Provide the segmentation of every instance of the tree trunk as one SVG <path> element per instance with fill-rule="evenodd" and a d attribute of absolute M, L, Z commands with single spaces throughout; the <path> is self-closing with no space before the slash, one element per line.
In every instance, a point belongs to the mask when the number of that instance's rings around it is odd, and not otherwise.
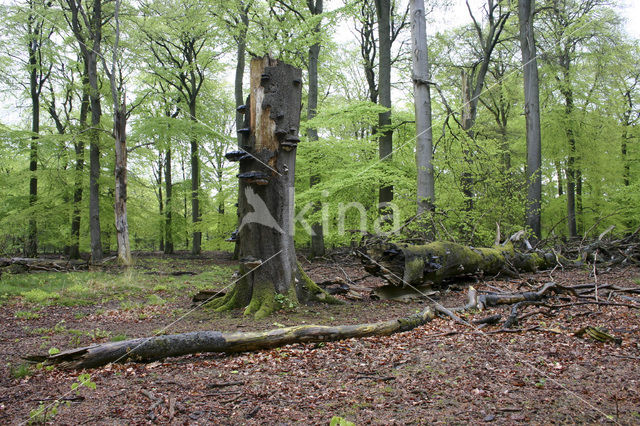
<path fill-rule="evenodd" d="M 85 144 L 84 137 L 80 136 L 74 144 L 75 154 L 76 158 L 74 180 L 74 185 L 73 208 L 71 222 L 69 256 L 72 260 L 80 258 L 80 237 L 81 215 L 81 207 L 83 195 L 83 176 L 85 161 Z M 86 131 L 88 127 L 87 120 L 90 106 L 89 93 L 89 88 L 87 64 L 83 63 L 84 71 L 82 77 L 82 93 L 79 122 L 82 131 Z"/>
<path fill-rule="evenodd" d="M 321 44 L 317 42 L 310 47 L 309 52 L 308 73 L 309 79 L 308 102 L 307 119 L 310 120 L 316 117 L 318 100 L 318 62 Z M 323 221 L 312 224 L 311 245 L 311 257 L 323 256 L 325 251 Z M 308 0 L 308 6 L 311 13 L 314 16 L 320 15 L 323 11 L 323 0 Z M 309 126 L 307 133 L 309 141 L 318 141 L 318 136 L 317 129 Z M 313 174 L 310 178 L 310 186 L 312 187 L 320 182 L 320 178 L 318 174 Z M 321 28 L 321 21 L 318 21 L 314 29 L 314 35 L 318 38 Z M 317 203 L 313 209 L 318 210 L 319 206 Z"/>
<path fill-rule="evenodd" d="M 196 136 L 192 134 L 190 144 L 191 172 L 191 193 L 192 215 L 192 223 L 194 228 L 192 236 L 192 248 L 191 253 L 198 256 L 201 252 L 201 243 L 202 233 L 199 228 L 201 219 L 199 198 L 200 182 L 200 164 L 198 140 Z M 194 98 L 190 103 L 189 107 L 191 120 L 195 123 L 197 122 L 196 113 L 196 101 Z"/>
<path fill-rule="evenodd" d="M 253 314 L 258 318 L 268 315 L 277 309 L 276 293 L 288 298 L 291 303 L 297 303 L 296 288 L 296 260 L 293 239 L 293 206 L 296 146 L 298 139 L 301 97 L 301 70 L 267 57 L 252 59 L 250 67 L 250 95 L 248 109 L 245 114 L 245 122 L 250 130 L 248 135 L 246 131 L 240 132 L 241 151 L 250 154 L 240 161 L 239 208 L 240 225 L 238 238 L 240 242 L 240 279 L 224 301 L 222 308 L 246 307 L 245 314 Z"/>
<path fill-rule="evenodd" d="M 31 356 L 26 359 L 47 364 L 57 364 L 64 368 L 73 369 L 95 368 L 109 363 L 134 361 L 145 362 L 189 354 L 206 352 L 233 353 L 273 348 L 296 343 L 309 343 L 333 341 L 370 336 L 384 336 L 411 330 L 432 320 L 436 316 L 431 307 L 426 307 L 422 312 L 403 318 L 375 323 L 354 325 L 335 326 L 306 325 L 283 328 L 260 332 L 247 332 L 225 333 L 214 331 L 202 331 L 171 335 L 164 335 L 103 344 L 74 349 L 49 356 Z"/>
<path fill-rule="evenodd" d="M 172 153 L 171 148 L 168 148 L 166 152 L 165 163 L 165 192 L 166 196 L 165 219 L 165 243 L 164 254 L 174 254 L 174 247 L 172 229 L 172 172 L 171 159 Z"/>
<path fill-rule="evenodd" d="M 621 143 L 621 157 L 623 165 L 623 171 L 622 175 L 623 179 L 623 183 L 626 187 L 630 186 L 630 164 L 627 157 L 627 147 L 629 136 L 629 125 L 625 124 L 622 138 Z"/>
<path fill-rule="evenodd" d="M 234 86 L 234 92 L 237 109 L 236 110 L 236 130 L 238 133 L 238 148 L 240 148 L 240 142 L 241 136 L 239 132 L 244 126 L 244 116 L 241 111 L 242 107 L 249 108 L 245 103 L 243 91 L 243 79 L 245 68 L 246 46 L 246 36 L 248 29 L 249 22 L 248 17 L 248 10 L 250 6 L 244 6 L 241 2 L 240 6 L 241 10 L 240 16 L 243 26 L 244 26 L 238 37 L 237 57 Z M 233 260 L 237 260 L 240 252 L 240 240 L 236 239 L 234 246 Z M 240 193 L 238 193 L 238 206 L 240 201 Z M 239 217 L 239 212 L 237 209 L 238 219 Z"/>
<path fill-rule="evenodd" d="M 520 40 L 524 73 L 524 83 L 525 105 L 527 152 L 527 164 L 526 173 L 528 188 L 527 197 L 526 224 L 537 240 L 541 238 L 541 156 L 541 142 L 539 96 L 539 85 L 533 22 L 533 18 L 535 10 L 535 0 L 519 0 L 518 5 L 520 29 Z"/>
<path fill-rule="evenodd" d="M 473 140 L 475 136 L 473 128 L 475 121 L 475 117 L 472 112 L 477 110 L 474 105 L 475 101 L 472 97 L 471 90 L 471 79 L 464 68 L 461 72 L 462 113 L 461 116 L 462 129 L 467 134 L 469 138 Z M 472 162 L 472 154 L 471 149 L 465 146 L 462 151 L 463 157 L 463 163 L 465 168 L 461 174 L 461 184 L 462 190 L 465 200 L 465 211 L 469 212 L 473 210 L 474 202 L 474 195 L 473 191 L 474 179 L 471 172 Z"/>
<path fill-rule="evenodd" d="M 413 63 L 413 74 L 414 102 L 416 126 L 416 152 L 417 174 L 417 211 L 419 215 L 433 210 L 435 199 L 435 191 L 432 158 L 433 149 L 431 104 L 429 80 L 430 80 L 429 69 L 425 12 L 423 0 L 411 0 Z"/>
<path fill-rule="evenodd" d="M 511 274 L 515 271 L 528 272 L 555 266 L 558 262 L 571 263 L 554 254 L 520 253 L 516 252 L 511 243 L 490 248 L 476 248 L 449 242 L 434 242 L 425 245 L 381 244 L 361 249 L 358 253 L 368 272 L 384 279 L 391 284 L 398 286 L 420 286 L 442 282 L 443 280 L 475 274 L 494 275 L 505 272 Z"/>
<path fill-rule="evenodd" d="M 391 161 L 393 150 L 393 132 L 390 128 L 391 124 L 391 45 L 390 23 L 391 5 L 391 0 L 375 0 L 376 9 L 378 20 L 379 62 L 379 82 L 378 86 L 379 94 L 379 104 L 389 110 L 379 114 L 378 125 L 381 132 L 379 139 L 379 157 L 381 161 Z M 385 208 L 387 204 L 393 201 L 393 186 L 384 183 L 379 189 L 379 206 L 382 212 L 386 212 L 390 211 Z"/>
<path fill-rule="evenodd" d="M 115 109 L 114 119 L 115 151 L 115 226 L 117 235 L 118 259 L 119 263 L 127 266 L 131 264 L 131 256 L 127 215 L 127 160 L 126 137 L 126 107 L 124 102 Z"/>
<path fill-rule="evenodd" d="M 28 237 L 25 252 L 25 257 L 36 257 L 38 248 L 37 237 L 37 223 L 34 210 L 38 195 L 38 180 L 37 176 L 38 156 L 38 148 L 40 121 L 40 93 L 38 89 L 38 66 L 35 52 L 32 47 L 36 42 L 35 40 L 29 45 L 30 79 L 30 90 L 32 105 L 32 134 L 31 139 L 29 168 L 30 172 L 29 187 L 29 203 L 31 210 L 28 229 Z"/>
<path fill-rule="evenodd" d="M 240 241 L 240 279 L 226 296 L 215 301 L 214 306 L 219 310 L 245 308 L 244 315 L 255 315 L 256 319 L 266 316 L 279 309 L 285 304 L 294 305 L 322 291 L 297 267 L 293 237 L 295 159 L 299 128 L 301 97 L 301 70 L 267 57 L 252 59 L 250 69 L 250 94 L 244 129 L 240 134 L 241 150 L 226 154 L 231 161 L 240 161 L 239 208 L 240 224 L 238 237 Z"/>
<path fill-rule="evenodd" d="M 564 192 L 563 191 L 563 185 L 562 168 L 560 162 L 556 161 L 554 161 L 556 172 L 558 184 L 557 187 L 557 192 L 559 197 L 563 196 Z"/>
<path fill-rule="evenodd" d="M 575 139 L 569 123 L 566 131 L 569 142 L 569 154 L 567 160 L 566 172 L 567 186 L 567 215 L 569 235 L 570 238 L 576 238 L 577 236 L 576 214 L 575 189 Z"/>
<path fill-rule="evenodd" d="M 159 247 L 159 251 L 165 252 L 165 235 L 166 233 L 164 227 L 165 223 L 164 222 L 165 217 L 164 208 L 164 200 L 162 187 L 163 179 L 163 173 L 164 163 L 162 154 L 162 150 L 159 150 L 158 167 L 158 179 L 157 177 L 158 191 L 159 215 L 161 219 L 160 228 Z"/>

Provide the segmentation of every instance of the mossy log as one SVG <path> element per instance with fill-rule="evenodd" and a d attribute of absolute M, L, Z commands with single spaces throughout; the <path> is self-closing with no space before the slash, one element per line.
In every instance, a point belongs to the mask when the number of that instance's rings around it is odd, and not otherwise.
<path fill-rule="evenodd" d="M 439 283 L 446 279 L 479 274 L 496 275 L 500 273 L 531 272 L 552 267 L 560 263 L 565 264 L 572 263 L 552 253 L 518 253 L 511 243 L 489 248 L 476 248 L 449 242 L 433 242 L 426 245 L 378 244 L 360 249 L 358 253 L 367 271 L 384 279 L 391 284 L 399 286 L 415 286 L 427 284 Z"/>
<path fill-rule="evenodd" d="M 67 369 L 93 368 L 116 362 L 147 362 L 189 354 L 213 352 L 220 353 L 233 353 L 274 348 L 296 343 L 309 343 L 333 341 L 370 336 L 384 336 L 413 329 L 428 322 L 434 318 L 434 310 L 428 306 L 420 313 L 404 318 L 375 323 L 339 326 L 304 325 L 277 329 L 261 332 L 247 332 L 225 333 L 214 331 L 202 331 L 170 335 L 164 335 L 96 345 L 69 350 L 53 355 L 38 355 L 26 357 L 29 361 L 42 362 L 48 365 L 57 365 Z"/>
<path fill-rule="evenodd" d="M 15 273 L 32 272 L 40 272 L 44 271 L 53 272 L 63 272 L 88 269 L 88 263 L 80 260 L 64 260 L 40 258 L 0 258 L 0 274 L 3 272 Z"/>

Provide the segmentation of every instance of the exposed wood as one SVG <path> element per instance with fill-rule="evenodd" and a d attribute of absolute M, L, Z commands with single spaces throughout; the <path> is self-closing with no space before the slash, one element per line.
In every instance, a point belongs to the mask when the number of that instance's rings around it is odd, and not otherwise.
<path fill-rule="evenodd" d="M 135 339 L 119 342 L 113 342 L 74 349 L 54 355 L 37 355 L 26 357 L 30 361 L 41 362 L 50 365 L 59 365 L 63 368 L 72 369 L 94 368 L 115 362 L 146 362 L 190 354 L 208 352 L 233 353 L 273 348 L 295 343 L 309 343 L 333 341 L 366 336 L 384 336 L 413 329 L 434 319 L 434 310 L 428 306 L 421 312 L 408 317 L 375 323 L 339 326 L 304 325 L 277 329 L 261 332 L 248 332 L 224 333 L 216 331 L 203 331 Z"/>

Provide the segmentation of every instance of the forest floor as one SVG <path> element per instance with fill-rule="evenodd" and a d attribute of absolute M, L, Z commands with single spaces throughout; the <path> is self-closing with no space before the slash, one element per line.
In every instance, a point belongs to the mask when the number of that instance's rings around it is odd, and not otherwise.
<path fill-rule="evenodd" d="M 573 304 L 568 297 L 555 303 L 570 305 L 549 315 L 547 309 L 531 305 L 517 333 L 497 332 L 501 326 L 489 326 L 479 330 L 440 317 L 414 330 L 387 337 L 373 337 L 321 344 L 299 344 L 271 350 L 232 355 L 200 354 L 145 364 L 112 365 L 80 372 L 24 364 L 22 355 L 44 353 L 90 344 L 152 335 L 199 330 L 239 331 L 260 330 L 300 324 L 355 324 L 403 317 L 423 308 L 425 301 L 397 302 L 371 300 L 368 290 L 361 290 L 361 298 L 340 306 L 312 305 L 284 311 L 260 321 L 242 316 L 241 312 L 216 313 L 204 308 L 192 310 L 191 296 L 201 289 L 220 289 L 232 283 L 235 265 L 227 253 L 208 253 L 198 260 L 185 256 L 139 255 L 135 267 L 125 272 L 113 269 L 66 273 L 2 274 L 0 287 L 0 424 L 23 424 L 30 420 L 58 424 L 327 424 L 335 417 L 360 424 L 493 423 L 599 423 L 640 424 L 640 308 Z M 489 278 L 452 283 L 433 297 L 446 307 L 463 305 L 470 282 L 479 290 L 528 291 L 552 280 L 566 286 L 597 281 L 626 287 L 640 287 L 638 266 L 599 271 L 595 278 L 592 269 L 553 270 L 500 281 Z M 304 269 L 318 282 L 336 277 L 357 281 L 358 286 L 372 288 L 382 283 L 366 274 L 356 259 L 342 255 L 310 263 L 301 257 Z M 572 333 L 586 326 L 599 326 L 622 339 L 621 345 L 577 337 Z M 467 321 L 498 313 L 508 316 L 510 306 L 465 314 Z M 640 307 L 640 299 L 618 299 Z"/>

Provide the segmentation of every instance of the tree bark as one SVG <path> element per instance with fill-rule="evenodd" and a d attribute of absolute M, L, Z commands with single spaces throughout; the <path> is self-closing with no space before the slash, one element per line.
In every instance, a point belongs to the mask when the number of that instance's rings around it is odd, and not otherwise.
<path fill-rule="evenodd" d="M 237 57 L 235 73 L 234 90 L 235 100 L 237 109 L 244 105 L 247 109 L 249 107 L 245 104 L 245 100 L 243 92 L 243 78 L 245 70 L 246 56 L 246 36 L 249 24 L 248 13 L 250 6 L 246 6 L 240 1 L 240 21 L 243 26 L 238 36 Z M 236 130 L 237 132 L 244 127 L 244 114 L 238 109 L 236 111 Z M 233 259 L 237 261 L 240 251 L 240 239 L 235 240 Z M 241 136 L 238 132 L 238 146 L 240 149 L 240 142 Z M 240 200 L 240 193 L 238 193 L 238 205 Z"/>
<path fill-rule="evenodd" d="M 569 153 L 568 153 L 566 169 L 567 191 L 567 215 L 569 238 L 577 238 L 576 208 L 576 203 L 575 198 L 576 192 L 575 187 L 576 177 L 575 173 L 576 145 L 575 137 L 570 122 L 573 109 L 573 91 L 569 88 L 564 91 L 565 99 L 565 113 L 567 121 L 565 130 L 568 142 Z"/>
<path fill-rule="evenodd" d="M 381 133 L 379 139 L 379 157 L 381 161 L 391 161 L 393 150 L 393 132 L 390 128 L 391 124 L 391 33 L 390 25 L 391 5 L 391 0 L 375 0 L 376 10 L 378 21 L 379 65 L 379 81 L 378 85 L 379 95 L 379 104 L 389 110 L 379 114 L 378 125 Z M 393 201 L 393 185 L 383 184 L 379 189 L 379 206 L 382 212 L 386 212 L 390 211 L 385 208 L 387 204 Z"/>
<path fill-rule="evenodd" d="M 294 305 L 317 296 L 323 292 L 297 266 L 293 239 L 295 159 L 299 128 L 301 97 L 301 70 L 267 57 L 252 59 L 250 69 L 250 93 L 243 131 L 239 133 L 241 150 L 226 154 L 231 161 L 240 161 L 239 207 L 240 279 L 228 294 L 212 303 L 219 310 L 245 308 L 244 313 L 259 318 L 266 316 L 279 309 L 283 303 Z M 329 298 L 325 293 L 321 298 Z"/>
<path fill-rule="evenodd" d="M 201 218 L 199 198 L 200 186 L 200 164 L 198 139 L 192 134 L 190 144 L 191 174 L 191 193 L 192 215 L 192 223 L 194 228 L 192 236 L 192 248 L 191 253 L 198 256 L 201 252 L 201 243 L 202 233 L 199 227 Z M 195 96 L 190 103 L 189 106 L 191 120 L 195 123 L 197 122 L 196 113 L 196 101 Z"/>
<path fill-rule="evenodd" d="M 563 196 L 564 193 L 563 188 L 563 183 L 562 168 L 560 162 L 556 161 L 554 161 L 556 172 L 558 184 L 557 187 L 557 192 L 559 197 Z"/>
<path fill-rule="evenodd" d="M 109 78 L 113 102 L 115 151 L 114 173 L 115 177 L 115 195 L 114 212 L 117 246 L 117 259 L 120 264 L 128 266 L 132 263 L 128 228 L 127 209 L 127 158 L 126 137 L 127 111 L 122 80 L 117 81 L 119 39 L 120 41 L 120 22 L 119 18 L 120 0 L 115 0 L 114 20 L 115 24 L 115 38 L 113 48 L 111 70 L 107 72 Z M 104 64 L 106 69 L 106 62 L 103 57 Z"/>
<path fill-rule="evenodd" d="M 436 316 L 432 308 L 427 307 L 421 312 L 405 318 L 367 324 L 336 326 L 304 325 L 277 329 L 261 332 L 247 332 L 225 333 L 214 331 L 203 331 L 135 339 L 119 342 L 114 342 L 74 349 L 49 356 L 28 356 L 29 360 L 59 365 L 63 368 L 70 369 L 94 368 L 115 362 L 148 362 L 165 358 L 205 352 L 226 353 L 234 353 L 274 348 L 296 343 L 309 343 L 333 341 L 370 336 L 384 336 L 411 330 L 432 320 Z"/>
<path fill-rule="evenodd" d="M 164 254 L 174 254 L 174 247 L 172 229 L 172 203 L 173 205 L 172 196 L 172 167 L 171 163 L 172 157 L 172 149 L 167 147 L 165 159 L 165 193 L 166 197 L 165 214 L 165 243 Z"/>
<path fill-rule="evenodd" d="M 308 100 L 307 119 L 311 120 L 317 115 L 318 95 L 318 63 L 321 44 L 317 41 L 309 48 L 308 75 L 309 79 Z M 311 257 L 323 256 L 325 251 L 323 221 L 312 224 L 311 243 Z M 323 13 L 323 0 L 307 0 L 309 10 L 314 17 Z M 309 126 L 307 133 L 309 141 L 318 141 L 318 136 L 317 129 Z M 310 186 L 312 187 L 320 182 L 320 178 L 318 174 L 313 174 L 310 178 Z M 318 38 L 321 30 L 321 21 L 318 21 L 312 33 Z M 317 210 L 319 206 L 316 204 L 313 209 Z"/>
<path fill-rule="evenodd" d="M 132 263 L 128 228 L 127 209 L 127 160 L 126 137 L 126 105 L 123 103 L 116 108 L 114 116 L 115 154 L 115 225 L 116 231 L 118 252 L 117 257 L 120 264 L 128 266 Z"/>
<path fill-rule="evenodd" d="M 32 106 L 32 124 L 31 128 L 32 134 L 31 139 L 29 168 L 30 172 L 29 187 L 29 203 L 31 210 L 31 216 L 29 220 L 27 244 L 25 248 L 25 257 L 36 257 L 38 248 L 37 237 L 37 222 L 34 210 L 38 195 L 38 180 L 37 176 L 39 132 L 40 128 L 40 94 L 38 80 L 38 62 L 36 57 L 37 53 L 33 47 L 38 42 L 34 39 L 29 45 L 30 84 L 30 91 Z"/>
<path fill-rule="evenodd" d="M 293 238 L 293 222 L 295 159 L 300 115 L 301 93 L 301 70 L 267 57 L 252 59 L 250 67 L 250 99 L 245 118 L 251 133 L 240 132 L 241 151 L 250 154 L 240 161 L 239 208 L 240 225 L 238 238 L 240 242 L 240 271 L 241 278 L 223 302 L 222 309 L 246 307 L 245 314 L 263 318 L 277 309 L 275 295 L 279 294 L 289 299 L 293 303 L 297 303 L 296 288 L 296 262 Z"/>
<path fill-rule="evenodd" d="M 535 8 L 535 0 L 519 0 L 518 6 L 520 30 L 520 40 L 524 73 L 525 115 L 526 120 L 527 164 L 526 173 L 528 189 L 527 195 L 526 224 L 537 240 L 541 238 L 541 193 L 542 189 L 541 172 L 541 141 L 539 95 L 539 85 L 533 19 Z"/>
<path fill-rule="evenodd" d="M 71 223 L 71 230 L 70 235 L 71 239 L 69 251 L 69 255 L 71 259 L 76 259 L 80 258 L 80 244 L 81 206 L 83 195 L 83 176 L 85 161 L 85 144 L 84 137 L 80 136 L 74 144 L 76 159 L 74 181 L 74 193 L 73 200 L 74 202 Z M 90 106 L 89 93 L 89 88 L 87 64 L 83 64 L 84 70 L 82 78 L 82 93 L 80 113 L 80 128 L 84 131 L 88 129 L 87 120 Z"/>
<path fill-rule="evenodd" d="M 27 39 L 29 86 L 32 109 L 31 113 L 31 137 L 29 167 L 30 174 L 29 183 L 29 204 L 31 211 L 28 226 L 28 233 L 25 248 L 25 256 L 30 257 L 36 257 L 38 249 L 38 232 L 35 208 L 38 197 L 38 179 L 37 175 L 38 163 L 38 153 L 40 122 L 41 91 L 50 74 L 43 68 L 42 57 L 42 45 L 45 38 L 44 29 L 45 20 L 36 9 L 35 0 L 28 1 L 29 13 L 27 20 Z"/>
<path fill-rule="evenodd" d="M 416 152 L 417 174 L 417 213 L 420 215 L 432 210 L 435 202 L 435 190 L 432 158 L 433 148 L 431 102 L 429 82 L 430 78 L 428 56 L 425 9 L 423 0 L 411 0 L 411 6 L 413 61 L 413 74 L 414 102 L 416 126 Z"/>
<path fill-rule="evenodd" d="M 384 279 L 391 284 L 398 286 L 422 286 L 441 282 L 446 279 L 476 274 L 495 275 L 499 273 L 527 272 L 554 266 L 561 262 L 565 264 L 572 263 L 554 254 L 522 253 L 516 252 L 511 244 L 489 248 L 476 248 L 449 242 L 434 242 L 425 245 L 381 244 L 359 250 L 358 254 L 368 272 Z"/>
<path fill-rule="evenodd" d="M 163 178 L 164 160 L 161 149 L 159 150 L 157 182 L 158 186 L 158 199 L 159 215 L 161 219 L 160 229 L 159 244 L 159 251 L 165 252 L 165 237 L 166 233 L 164 227 L 165 229 L 165 211 L 163 191 L 162 186 L 163 182 Z"/>
<path fill-rule="evenodd" d="M 69 22 L 80 49 L 83 60 L 86 64 L 87 77 L 89 85 L 89 92 L 91 115 L 91 129 L 89 133 L 90 143 L 90 179 L 89 222 L 91 245 L 91 257 L 93 262 L 97 262 L 103 259 L 103 251 L 101 239 L 99 196 L 100 159 L 100 131 L 101 105 L 97 67 L 98 59 L 101 55 L 102 27 L 103 23 L 102 0 L 93 0 L 91 4 L 91 11 L 85 10 L 80 0 L 65 0 L 71 11 Z"/>

